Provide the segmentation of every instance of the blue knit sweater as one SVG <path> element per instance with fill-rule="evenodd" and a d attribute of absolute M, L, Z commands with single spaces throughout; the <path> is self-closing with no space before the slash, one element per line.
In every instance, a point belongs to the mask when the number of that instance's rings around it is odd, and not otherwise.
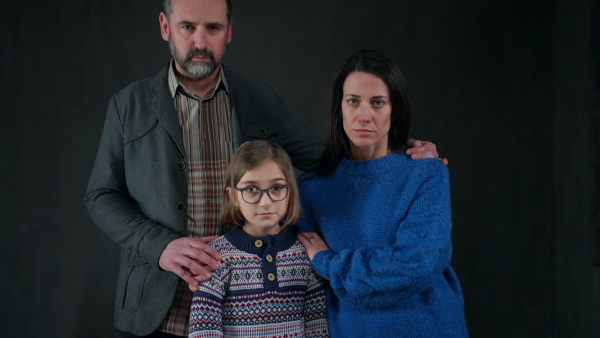
<path fill-rule="evenodd" d="M 451 215 L 448 171 L 437 159 L 415 160 L 399 153 L 393 153 L 384 157 L 368 161 L 352 161 L 344 157 L 332 175 L 325 177 L 308 174 L 300 182 L 300 195 L 305 216 L 299 225 L 301 231 L 315 231 L 321 234 L 331 249 L 317 254 L 311 262 L 315 271 L 330 282 L 327 298 L 328 323 L 331 337 L 468 337 L 464 316 L 462 291 L 457 278 L 450 265 L 451 251 Z"/>

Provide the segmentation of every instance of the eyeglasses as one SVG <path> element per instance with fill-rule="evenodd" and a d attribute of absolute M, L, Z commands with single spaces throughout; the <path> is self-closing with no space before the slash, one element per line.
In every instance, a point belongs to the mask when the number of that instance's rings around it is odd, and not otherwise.
<path fill-rule="evenodd" d="M 288 192 L 289 184 L 284 185 L 274 185 L 269 188 L 265 189 L 260 189 L 254 186 L 252 186 L 245 188 L 234 188 L 241 192 L 242 198 L 246 203 L 253 204 L 258 203 L 262 198 L 263 192 L 267 192 L 267 194 L 271 200 L 275 202 L 283 200 L 287 197 Z"/>

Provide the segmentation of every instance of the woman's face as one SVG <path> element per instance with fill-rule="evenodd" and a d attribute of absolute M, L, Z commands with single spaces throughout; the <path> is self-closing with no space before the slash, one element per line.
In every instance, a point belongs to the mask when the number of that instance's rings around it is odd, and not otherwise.
<path fill-rule="evenodd" d="M 389 153 L 388 148 L 388 138 L 391 122 L 391 105 L 388 88 L 382 79 L 370 73 L 357 71 L 349 74 L 344 83 L 342 101 L 341 105 L 344 130 L 351 143 L 352 156 L 354 160 L 369 160 L 385 156 Z"/>

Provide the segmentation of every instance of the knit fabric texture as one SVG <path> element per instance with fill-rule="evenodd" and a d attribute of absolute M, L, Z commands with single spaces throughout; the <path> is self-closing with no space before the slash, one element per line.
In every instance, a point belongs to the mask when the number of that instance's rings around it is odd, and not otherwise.
<path fill-rule="evenodd" d="M 199 285 L 199 290 L 194 293 L 191 309 L 189 325 L 189 337 L 270 337 L 275 338 L 308 337 L 329 337 L 326 320 L 324 280 L 314 273 L 304 247 L 297 239 L 297 226 L 291 225 L 281 230 L 280 234 L 259 238 L 247 235 L 240 227 L 236 227 L 209 244 L 222 255 L 221 267 L 214 272 L 211 279 Z"/>
<path fill-rule="evenodd" d="M 305 175 L 300 182 L 300 195 L 305 216 L 299 223 L 300 231 L 315 231 L 323 237 L 331 249 L 316 254 L 311 262 L 315 271 L 330 282 L 327 294 L 327 312 L 331 337 L 468 337 L 464 316 L 462 291 L 457 278 L 450 265 L 451 251 L 451 219 L 449 178 L 448 171 L 437 159 L 412 160 L 403 153 L 392 153 L 384 157 L 368 161 L 353 161 L 344 157 L 331 175 L 323 177 L 312 174 Z"/>

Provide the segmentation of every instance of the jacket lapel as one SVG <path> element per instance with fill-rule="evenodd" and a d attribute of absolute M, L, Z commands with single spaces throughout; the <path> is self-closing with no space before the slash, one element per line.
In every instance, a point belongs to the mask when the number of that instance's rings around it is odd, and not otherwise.
<path fill-rule="evenodd" d="M 168 132 L 182 155 L 185 159 L 185 151 L 182 134 L 174 105 L 173 98 L 171 97 L 167 79 L 169 66 L 168 64 L 154 79 L 152 84 L 151 93 L 152 97 L 151 110 Z"/>

